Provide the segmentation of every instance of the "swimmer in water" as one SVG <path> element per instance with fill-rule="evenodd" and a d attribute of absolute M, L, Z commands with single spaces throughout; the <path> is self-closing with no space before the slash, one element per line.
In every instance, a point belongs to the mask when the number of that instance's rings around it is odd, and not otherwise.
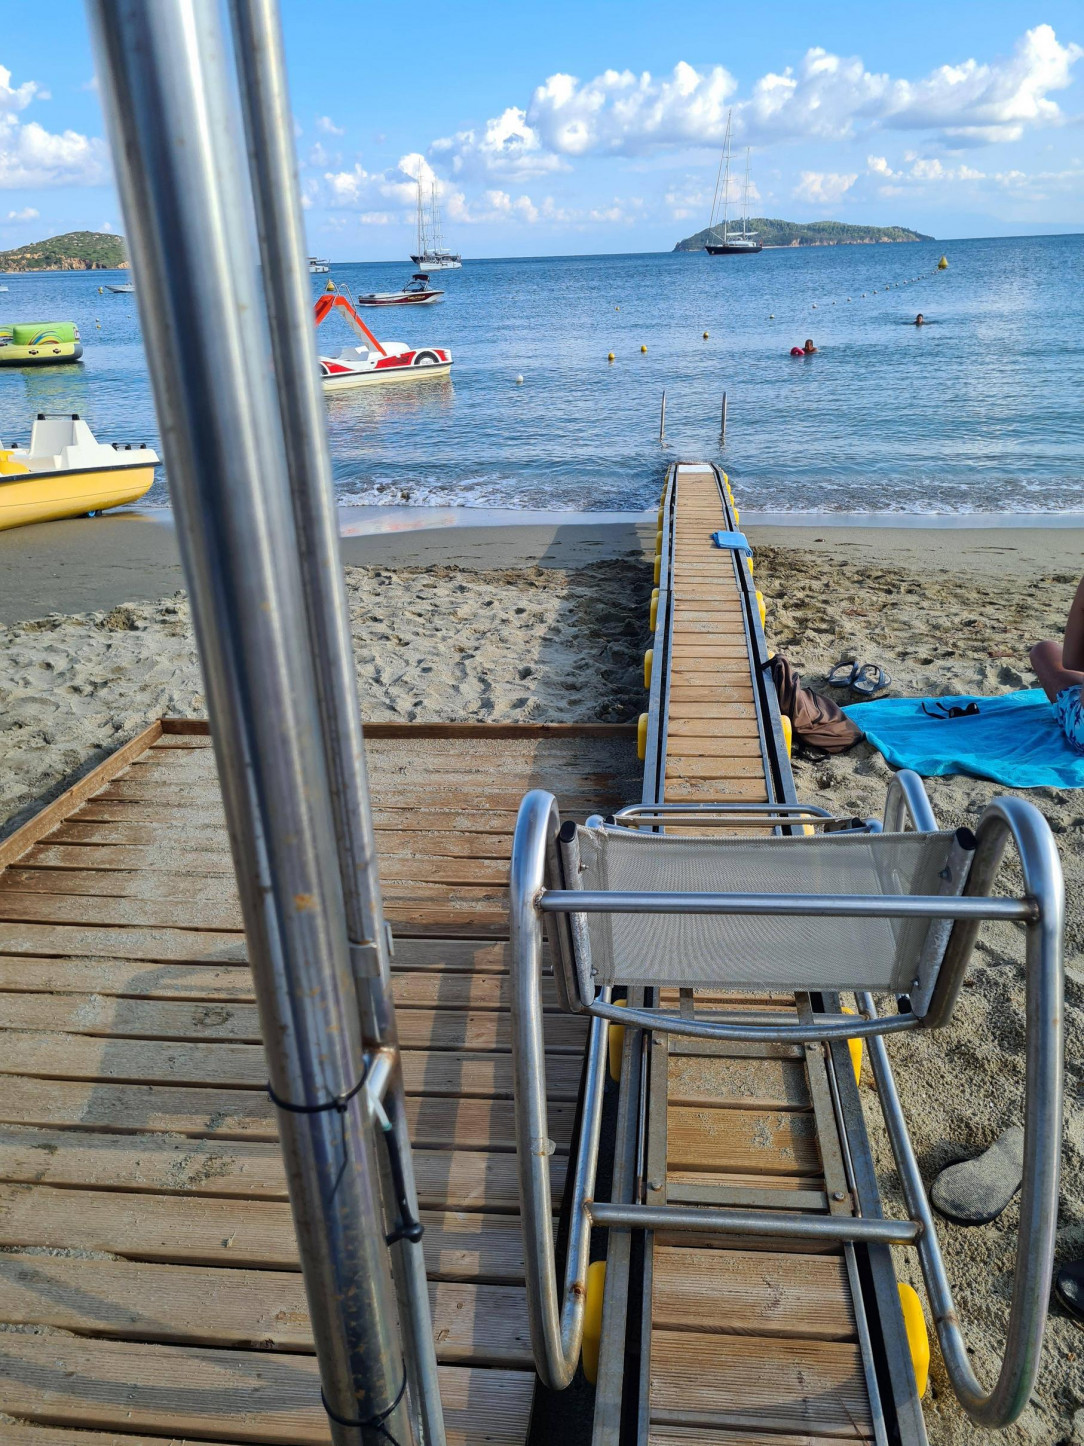
<path fill-rule="evenodd" d="M 794 346 L 791 350 L 790 355 L 797 357 L 811 355 L 816 353 L 817 349 L 814 345 L 812 339 L 806 339 L 803 347 Z"/>
<path fill-rule="evenodd" d="M 925 319 L 922 313 L 918 313 L 916 317 L 914 323 L 915 326 L 921 326 L 925 324 Z"/>

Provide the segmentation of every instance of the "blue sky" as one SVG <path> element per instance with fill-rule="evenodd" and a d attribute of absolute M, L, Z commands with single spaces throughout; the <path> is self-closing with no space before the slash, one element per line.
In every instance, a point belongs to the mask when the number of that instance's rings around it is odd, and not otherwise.
<path fill-rule="evenodd" d="M 551 0 L 522 7 L 471 0 L 418 9 L 382 0 L 284 0 L 283 11 L 309 236 L 313 250 L 340 260 L 404 259 L 411 243 L 417 177 L 440 189 L 447 239 L 469 257 L 663 250 L 707 223 L 723 128 L 732 109 L 736 146 L 751 146 L 755 212 L 795 220 L 823 219 L 908 225 L 942 238 L 1084 230 L 1084 11 L 1079 4 L 912 0 L 907 4 L 686 1 L 672 7 L 642 0 Z M 84 12 L 79 0 L 53 0 L 45 7 L 0 0 L 0 248 L 72 229 L 122 228 L 111 180 Z"/>

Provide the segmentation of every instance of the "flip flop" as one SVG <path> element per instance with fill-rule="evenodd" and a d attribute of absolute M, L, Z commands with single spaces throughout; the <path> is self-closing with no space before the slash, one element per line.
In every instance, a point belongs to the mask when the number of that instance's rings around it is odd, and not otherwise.
<path fill-rule="evenodd" d="M 860 664 L 841 661 L 832 667 L 827 676 L 827 682 L 830 687 L 847 688 L 863 696 L 870 697 L 888 688 L 893 681 L 891 677 L 883 668 L 871 663 Z"/>
<path fill-rule="evenodd" d="M 981 1155 L 948 1167 L 937 1176 L 930 1191 L 931 1202 L 941 1215 L 954 1223 L 965 1226 L 986 1224 L 997 1218 L 1007 1206 L 1020 1188 L 1023 1172 L 1024 1129 L 1018 1125 L 1005 1130 Z"/>
<path fill-rule="evenodd" d="M 1084 1324 L 1084 1259 L 1066 1263 L 1056 1272 L 1054 1285 L 1055 1295 L 1068 1312 L 1079 1322 Z"/>
<path fill-rule="evenodd" d="M 892 682 L 891 676 L 882 668 L 877 665 L 869 663 L 861 665 L 856 677 L 851 684 L 852 691 L 864 696 L 871 697 L 889 687 Z"/>

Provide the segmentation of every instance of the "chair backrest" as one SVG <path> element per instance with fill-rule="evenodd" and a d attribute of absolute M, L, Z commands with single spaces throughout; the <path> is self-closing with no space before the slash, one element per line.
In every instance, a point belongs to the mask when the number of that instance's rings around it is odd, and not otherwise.
<path fill-rule="evenodd" d="M 590 998 L 598 986 L 619 984 L 700 987 L 754 987 L 828 991 L 855 989 L 906 993 L 939 964 L 947 933 L 941 929 L 937 960 L 923 959 L 927 938 L 941 923 L 924 918 L 793 916 L 772 912 L 770 896 L 757 914 L 701 914 L 590 913 L 573 931 L 580 996 Z M 566 863 L 567 887 L 603 891 L 800 895 L 933 895 L 959 892 L 964 880 L 949 865 L 954 833 L 830 833 L 809 837 L 678 837 L 621 828 L 579 826 Z"/>

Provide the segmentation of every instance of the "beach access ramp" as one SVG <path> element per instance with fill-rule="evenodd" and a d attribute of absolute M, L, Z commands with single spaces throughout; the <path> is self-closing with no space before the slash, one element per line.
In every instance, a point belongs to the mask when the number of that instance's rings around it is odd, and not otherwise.
<path fill-rule="evenodd" d="M 696 1237 L 660 1231 L 610 1236 L 594 1441 L 599 1446 L 635 1440 L 657 1446 L 707 1446 L 708 1442 L 848 1439 L 921 1443 L 926 1440 L 890 1253 L 887 1245 L 780 1246 L 778 1242 Z M 623 1113 L 613 1197 L 660 1205 L 739 1207 L 880 1216 L 880 1204 L 855 1076 L 847 1046 L 723 1043 L 661 1032 L 648 1036 L 628 1030 L 622 1067 Z M 761 603 L 748 557 L 712 545 L 712 531 L 738 531 L 741 520 L 725 475 L 713 465 L 680 463 L 669 470 L 660 508 L 656 619 L 652 646 L 642 799 L 645 804 L 797 803 L 782 720 L 769 672 Z M 808 995 L 671 990 L 660 1001 L 691 1012 L 746 1014 L 750 1020 L 796 1021 L 811 1010 Z M 667 833 L 707 833 L 691 820 L 667 825 Z"/>

